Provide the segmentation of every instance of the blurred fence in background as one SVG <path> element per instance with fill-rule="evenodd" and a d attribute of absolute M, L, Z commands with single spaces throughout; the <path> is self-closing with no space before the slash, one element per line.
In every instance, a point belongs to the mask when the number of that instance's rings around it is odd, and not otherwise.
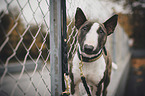
<path fill-rule="evenodd" d="M 5 96 L 24 96 L 22 95 L 32 96 L 36 95 L 41 96 L 48 96 L 53 95 L 57 93 L 61 93 L 62 89 L 62 80 L 60 80 L 62 76 L 61 70 L 62 64 L 61 57 L 63 53 L 59 53 L 63 50 L 61 43 L 63 39 L 61 37 L 62 33 L 62 22 L 66 22 L 62 18 L 62 7 L 66 8 L 60 4 L 65 0 L 60 1 L 54 0 L 3 0 L 0 4 L 0 95 Z M 66 0 L 66 4 L 67 28 L 67 58 L 70 63 L 72 58 L 76 50 L 77 44 L 77 35 L 78 33 L 74 25 L 74 18 L 75 12 L 77 7 L 80 7 L 84 12 L 88 19 L 92 21 L 96 21 L 102 23 L 110 17 L 114 13 L 126 13 L 122 6 L 123 6 L 124 2 L 115 1 L 99 0 Z M 124 29 L 118 24 L 114 34 L 109 37 L 106 45 L 111 53 L 114 62 L 118 64 L 118 66 L 122 66 L 122 64 L 128 64 L 124 62 L 129 61 L 129 53 L 128 38 L 124 31 Z M 51 50 L 51 55 L 49 54 Z M 113 89 L 111 91 L 109 90 L 110 93 Z M 49 57 L 52 56 L 52 58 Z M 124 69 L 118 69 L 123 70 Z M 53 90 L 53 92 L 50 91 Z"/>

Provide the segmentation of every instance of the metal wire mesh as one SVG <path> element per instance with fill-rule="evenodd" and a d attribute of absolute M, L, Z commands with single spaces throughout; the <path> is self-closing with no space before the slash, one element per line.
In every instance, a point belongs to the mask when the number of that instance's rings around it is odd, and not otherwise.
<path fill-rule="evenodd" d="M 66 1 L 67 9 L 66 7 L 67 15 L 67 37 L 68 51 L 68 58 L 72 58 L 73 57 L 76 50 L 77 44 L 78 43 L 77 38 L 78 31 L 77 31 L 75 26 L 74 25 L 74 13 L 75 15 L 74 9 L 72 12 L 71 7 L 73 10 L 78 2 L 79 4 L 79 0 L 75 1 L 75 3 L 72 2 L 72 0 L 68 0 Z"/>
<path fill-rule="evenodd" d="M 51 83 L 50 82 L 50 78 L 51 78 L 50 74 L 49 53 L 50 55 L 49 48 L 49 19 L 49 0 L 37 0 L 33 1 L 25 0 L 2 0 L 0 6 L 0 39 L 1 37 L 0 44 L 0 95 L 2 96 L 4 95 L 9 96 L 20 96 L 25 95 L 29 96 L 38 95 L 49 95 L 51 94 L 50 87 Z"/>

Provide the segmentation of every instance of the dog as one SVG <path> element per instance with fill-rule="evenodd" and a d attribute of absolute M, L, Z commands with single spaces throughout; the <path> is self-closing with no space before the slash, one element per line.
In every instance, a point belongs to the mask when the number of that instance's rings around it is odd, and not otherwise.
<path fill-rule="evenodd" d="M 73 58 L 72 65 L 70 68 L 71 88 L 71 95 L 74 96 L 79 96 L 79 85 L 81 81 L 79 65 L 79 64 L 82 60 L 83 65 L 82 70 L 87 83 L 91 91 L 91 95 L 94 96 L 106 96 L 107 92 L 107 86 L 109 85 L 111 72 L 112 67 L 112 63 L 111 58 L 106 48 L 105 49 L 105 44 L 108 36 L 113 33 L 117 24 L 118 15 L 116 14 L 111 17 L 102 24 L 97 22 L 91 22 L 86 19 L 86 17 L 83 12 L 80 8 L 77 8 L 75 16 L 75 27 L 77 28 L 78 32 L 78 38 L 77 36 L 78 42 L 78 47 L 76 52 Z"/>

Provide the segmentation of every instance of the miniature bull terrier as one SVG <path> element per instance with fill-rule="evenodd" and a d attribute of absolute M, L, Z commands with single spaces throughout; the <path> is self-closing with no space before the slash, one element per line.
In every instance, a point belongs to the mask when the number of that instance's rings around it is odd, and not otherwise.
<path fill-rule="evenodd" d="M 77 40 L 78 38 L 78 47 L 73 59 L 71 68 L 70 69 L 71 87 L 71 95 L 74 96 L 79 96 L 79 84 L 81 81 L 79 65 L 79 64 L 82 60 L 83 65 L 82 69 L 85 79 L 86 77 L 86 82 L 88 85 L 91 91 L 91 95 L 94 96 L 106 96 L 107 92 L 107 86 L 109 85 L 111 72 L 112 67 L 112 63 L 111 58 L 106 48 L 105 49 L 105 44 L 108 36 L 113 33 L 117 24 L 118 15 L 115 14 L 103 23 L 93 22 L 87 20 L 86 17 L 83 12 L 80 8 L 77 8 L 75 16 L 75 26 L 78 30 L 78 35 Z"/>

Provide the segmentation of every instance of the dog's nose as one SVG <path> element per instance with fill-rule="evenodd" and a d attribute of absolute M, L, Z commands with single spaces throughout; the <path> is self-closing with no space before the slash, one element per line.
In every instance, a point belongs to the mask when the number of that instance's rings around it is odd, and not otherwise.
<path fill-rule="evenodd" d="M 84 51 L 87 53 L 92 52 L 94 48 L 92 45 L 89 45 L 85 44 L 84 47 Z"/>

